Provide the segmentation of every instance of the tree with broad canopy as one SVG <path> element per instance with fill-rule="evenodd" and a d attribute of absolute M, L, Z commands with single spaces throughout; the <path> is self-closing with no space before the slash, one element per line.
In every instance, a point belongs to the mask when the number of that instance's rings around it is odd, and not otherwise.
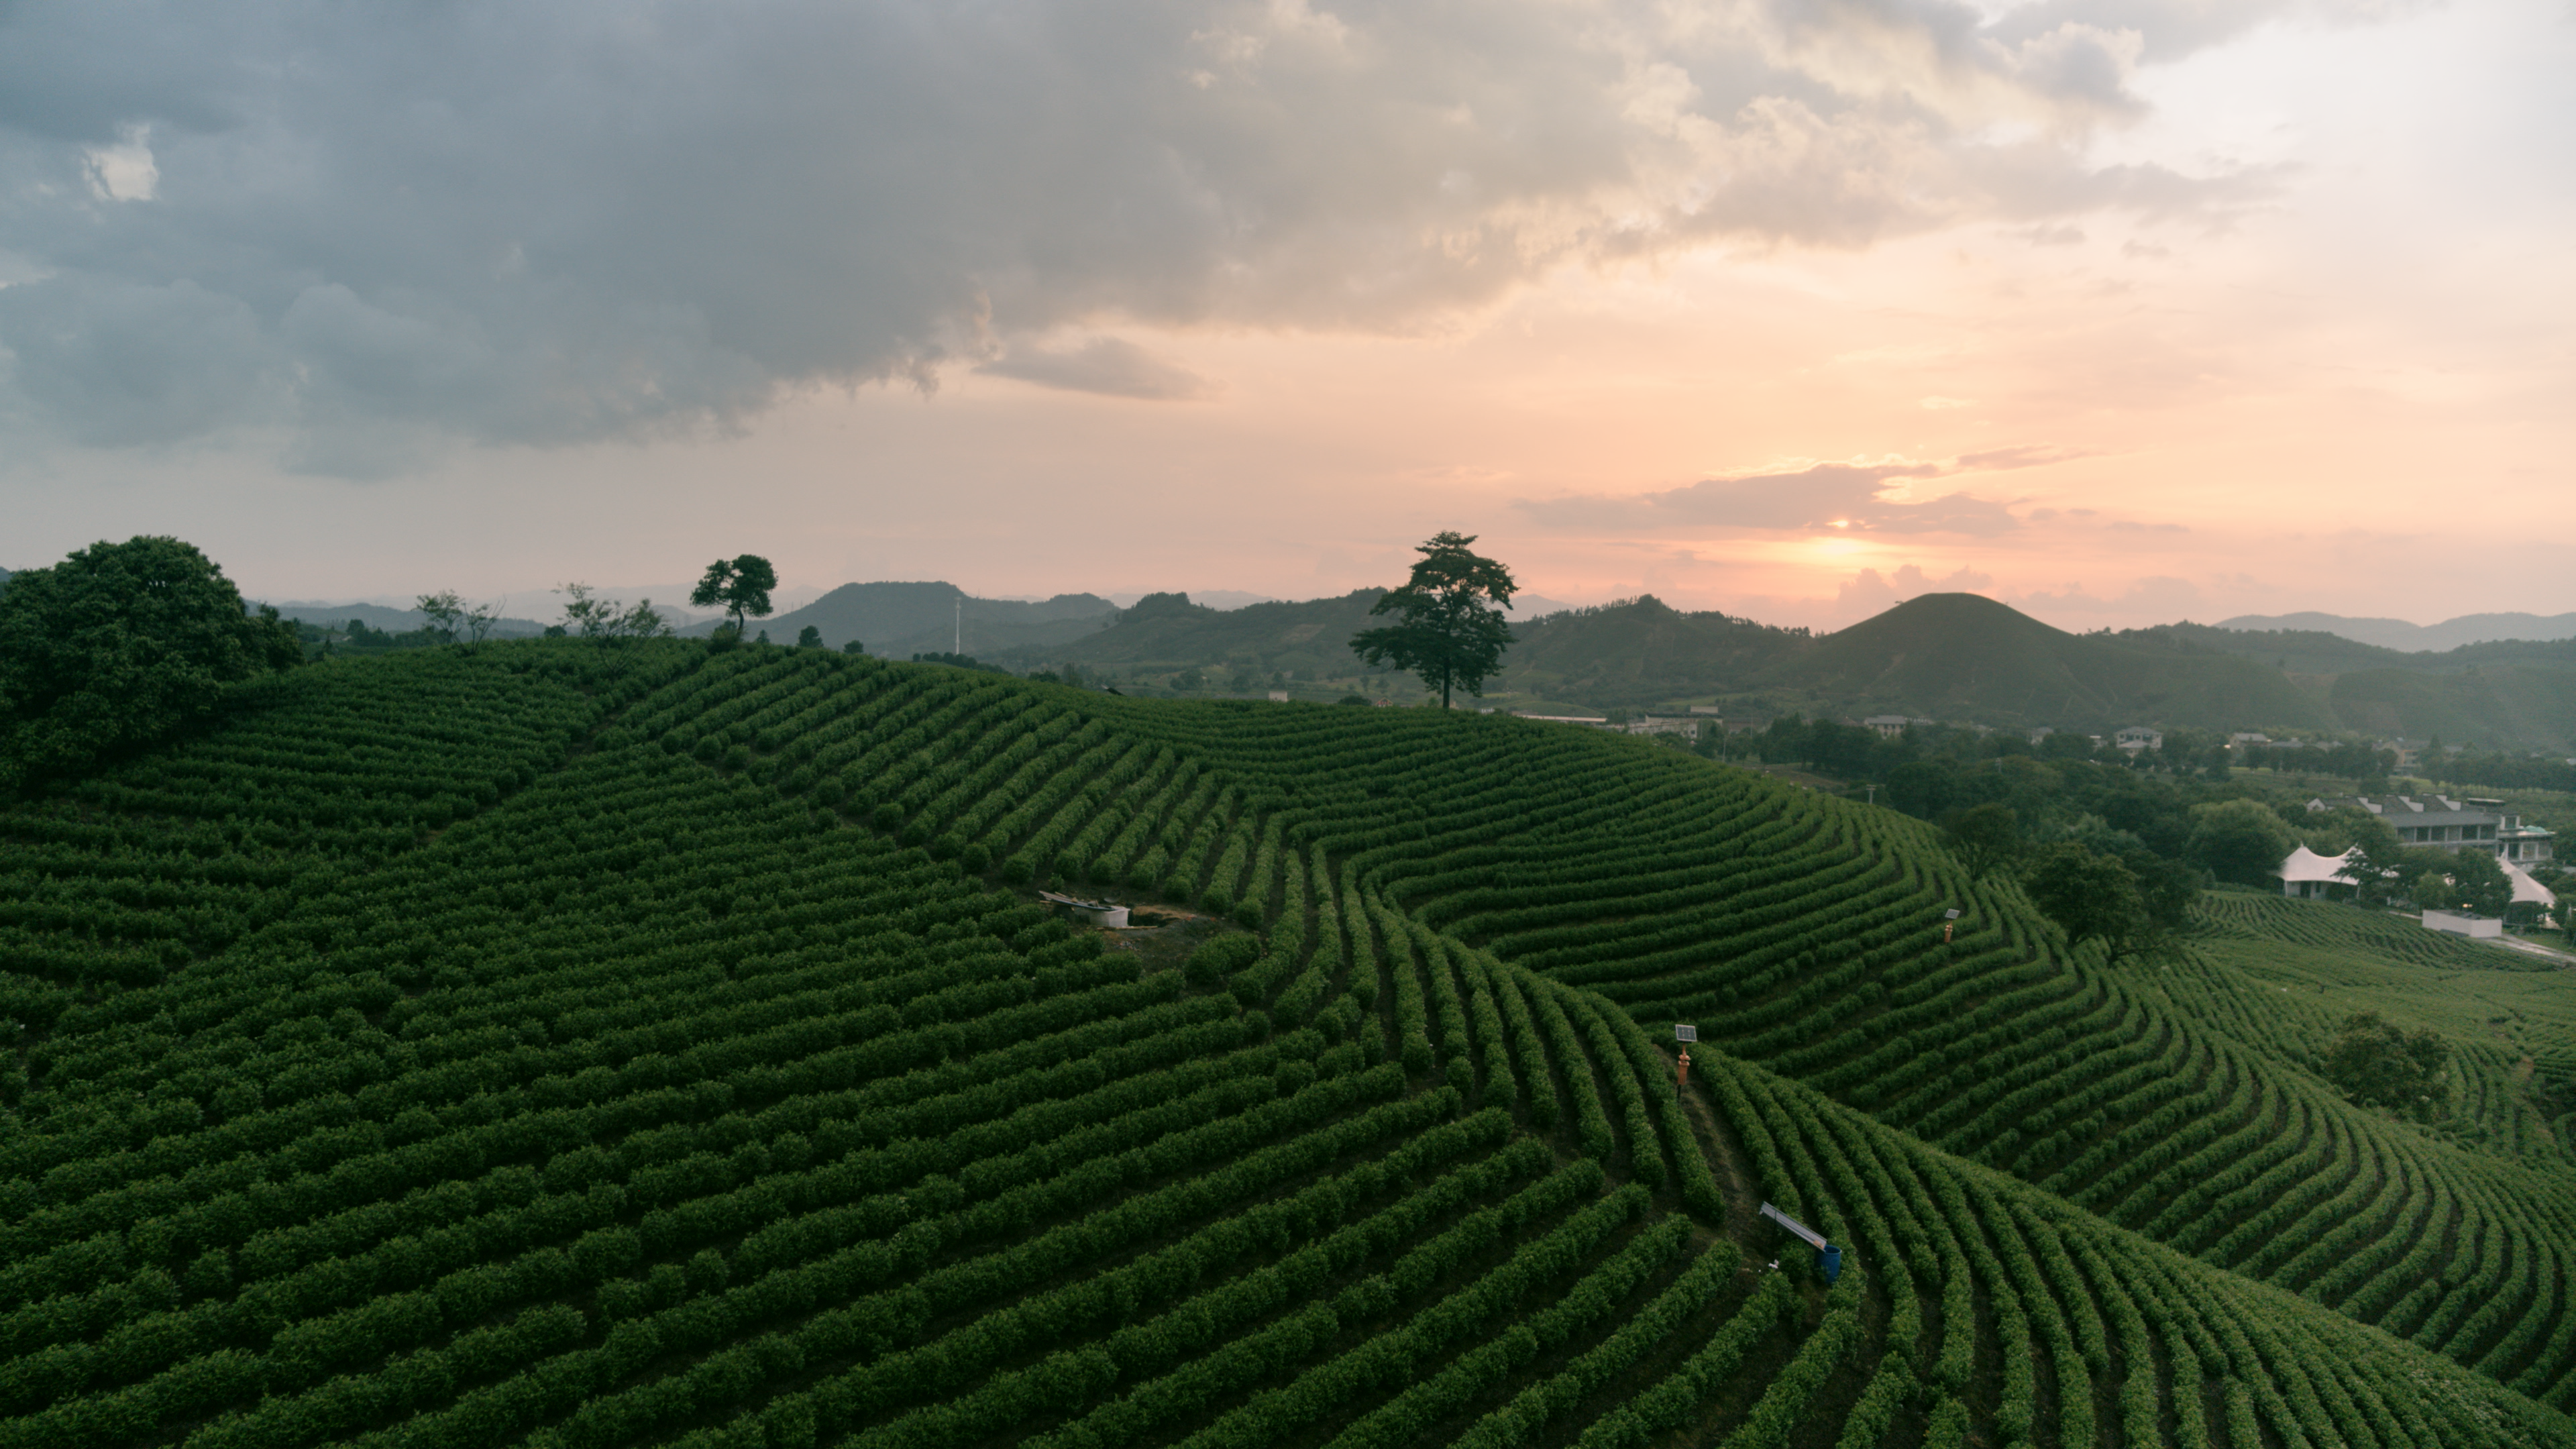
<path fill-rule="evenodd" d="M 774 568 L 765 558 L 747 553 L 731 559 L 720 559 L 710 564 L 689 598 L 692 607 L 721 607 L 727 611 L 737 636 L 744 630 L 748 617 L 766 617 L 773 612 L 768 592 L 778 585 Z"/>
<path fill-rule="evenodd" d="M 171 536 L 139 536 L 120 544 L 101 541 L 50 567 L 17 572 L 0 593 L 0 794 L 44 776 L 74 773 L 112 752 L 154 741 L 212 712 L 229 686 L 259 674 L 292 668 L 305 658 L 296 633 L 269 605 L 249 612 L 236 586 L 198 549 Z"/>
<path fill-rule="evenodd" d="M 2408 1032 L 2373 1013 L 2359 1013 L 2346 1019 L 2342 1033 L 2330 1044 L 2325 1055 L 2324 1076 L 2354 1101 L 2428 1118 L 2439 1114 L 2448 1104 L 2450 1092 L 2447 1070 L 2452 1053 L 2448 1042 L 2428 1028 Z"/>
<path fill-rule="evenodd" d="M 1407 584 L 1382 596 L 1370 614 L 1396 613 L 1398 623 L 1354 634 L 1349 647 L 1372 667 L 1392 666 L 1418 674 L 1427 689 L 1438 690 L 1444 710 L 1449 706 L 1453 688 L 1480 695 L 1483 681 L 1497 670 L 1503 653 L 1513 641 L 1504 613 L 1517 586 L 1505 565 L 1470 551 L 1476 537 L 1443 530 L 1415 550 L 1424 557 L 1413 566 Z"/>

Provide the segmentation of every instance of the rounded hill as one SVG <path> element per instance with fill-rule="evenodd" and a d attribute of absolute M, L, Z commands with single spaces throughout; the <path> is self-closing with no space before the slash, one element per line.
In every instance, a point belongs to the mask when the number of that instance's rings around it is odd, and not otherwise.
<path fill-rule="evenodd" d="M 2140 650 L 2104 636 L 2069 634 L 1977 594 L 1930 594 L 1908 601 L 1870 619 L 1819 639 L 1803 657 L 1775 668 L 1769 679 L 1908 713 L 1994 724 L 2108 729 L 2151 720 L 2222 728 L 2252 720 L 2315 729 L 2332 724 L 2320 702 L 2303 693 L 2278 671 L 2237 655 Z"/>

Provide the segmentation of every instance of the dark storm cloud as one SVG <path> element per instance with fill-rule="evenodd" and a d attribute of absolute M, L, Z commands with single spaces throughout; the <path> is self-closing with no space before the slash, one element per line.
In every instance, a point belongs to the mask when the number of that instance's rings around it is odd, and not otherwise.
<path fill-rule="evenodd" d="M 952 364 L 1129 396 L 1184 396 L 1195 380 L 1111 342 L 1075 353 L 1007 352 L 997 340 L 1099 323 L 1395 329 L 1492 298 L 1561 260 L 1651 252 L 1718 235 L 1848 246 L 1981 214 L 2024 220 L 2107 206 L 2160 216 L 2229 203 L 2246 182 L 2083 166 L 2084 128 L 2135 111 L 2124 86 L 2132 40 L 2079 22 L 1999 39 L 1957 3 L 1777 4 L 1707 17 L 1621 2 L 1312 8 L 1302 0 L 1097 0 L 1093 3 L 196 5 L 0 3 L 0 254 L 27 281 L 0 289 L 0 340 L 16 408 L 87 444 L 159 444 L 241 424 L 286 429 L 294 466 L 355 475 L 389 470 L 442 439 L 548 444 L 737 424 L 795 387 L 894 379 L 928 387 Z M 2038 120 L 2051 141 L 1990 142 L 1995 119 Z"/>

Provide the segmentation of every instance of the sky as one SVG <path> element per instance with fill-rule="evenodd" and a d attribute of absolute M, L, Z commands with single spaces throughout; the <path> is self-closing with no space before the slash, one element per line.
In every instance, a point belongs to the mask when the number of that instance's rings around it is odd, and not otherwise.
<path fill-rule="evenodd" d="M 875 579 L 946 579 L 986 596 L 1225 588 L 1296 599 L 1400 582 L 1420 539 L 1469 532 L 1533 594 L 1580 603 L 1632 596 L 1828 630 L 1927 591 L 1972 590 L 2072 630 L 2308 610 L 2412 619 L 2576 609 L 2576 6 L 2571 0 L 1714 0 L 1420 0 L 1177 0 L 383 5 L 0 0 L 0 567 L 39 567 L 97 539 L 172 533 L 205 548 L 254 598 L 383 598 L 449 588 L 537 613 L 556 583 L 668 587 L 719 555 L 762 553 L 796 589 Z"/>

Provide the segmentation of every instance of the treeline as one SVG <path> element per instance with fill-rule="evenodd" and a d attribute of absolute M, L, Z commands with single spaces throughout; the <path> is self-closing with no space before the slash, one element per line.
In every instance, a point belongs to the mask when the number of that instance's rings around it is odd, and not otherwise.
<path fill-rule="evenodd" d="M 2019 733 L 1978 731 L 1946 726 L 1912 726 L 1892 738 L 1867 727 L 1791 714 L 1774 720 L 1767 729 L 1725 744 L 1705 743 L 1702 753 L 1748 749 L 1767 763 L 1803 763 L 1837 778 L 1884 783 L 1892 793 L 1918 802 L 1940 793 L 1943 778 L 2005 759 L 2028 758 L 2053 763 L 2094 762 L 2144 773 L 2225 779 L 2233 768 L 2262 768 L 2335 776 L 2376 785 L 2396 767 L 2396 755 L 2355 741 L 2328 746 L 2258 745 L 2235 751 L 2216 733 L 2187 729 L 2165 731 L 2160 746 L 2133 753 L 2077 732 L 2050 733 L 2034 743 Z M 1919 816 L 1937 813 L 1913 805 L 1897 806 Z"/>
<path fill-rule="evenodd" d="M 2464 750 L 2454 755 L 2441 752 L 2437 743 L 2427 750 L 2417 772 L 2438 783 L 2507 790 L 2540 790 L 2576 793 L 2576 760 Z"/>

